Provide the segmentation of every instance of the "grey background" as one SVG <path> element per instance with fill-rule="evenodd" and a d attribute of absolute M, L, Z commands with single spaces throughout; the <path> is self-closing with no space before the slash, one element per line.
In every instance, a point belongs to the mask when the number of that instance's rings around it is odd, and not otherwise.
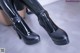
<path fill-rule="evenodd" d="M 39 25 L 37 18 L 34 14 L 28 15 L 26 15 L 26 19 L 25 20 L 26 22 L 34 32 L 40 35 L 41 39 L 42 40 L 38 43 L 33 45 L 28 45 L 24 44 L 24 42 L 18 38 L 17 34 L 16 33 L 12 27 L 10 26 L 6 26 L 0 25 L 0 48 L 4 48 L 6 49 L 6 53 L 80 53 L 80 2 L 66 2 L 62 0 L 60 1 L 58 1 L 54 3 L 52 3 L 48 5 L 44 6 L 44 8 L 48 11 L 51 18 L 59 27 L 65 30 L 68 34 L 70 41 L 70 43 L 68 45 L 62 46 L 55 45 L 54 43 L 48 35 L 46 31 Z"/>

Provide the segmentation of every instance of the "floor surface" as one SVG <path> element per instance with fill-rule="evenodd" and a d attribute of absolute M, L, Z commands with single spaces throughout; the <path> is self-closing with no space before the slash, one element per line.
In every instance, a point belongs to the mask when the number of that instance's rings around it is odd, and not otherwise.
<path fill-rule="evenodd" d="M 26 19 L 25 20 L 29 27 L 36 33 L 40 35 L 41 39 L 42 40 L 38 43 L 33 45 L 28 45 L 24 44 L 24 42 L 18 38 L 17 34 L 16 33 L 12 27 L 10 26 L 11 27 L 0 25 L 0 48 L 5 48 L 6 52 L 7 53 L 80 53 L 80 2 L 69 2 L 61 1 L 57 1 L 57 2 L 50 4 L 46 6 L 43 7 L 48 11 L 51 18 L 56 24 L 57 25 L 61 28 L 65 30 L 67 33 L 69 37 L 70 43 L 68 45 L 62 46 L 55 45 L 53 41 L 51 39 L 47 33 L 39 24 L 37 18 L 34 14 L 28 15 L 26 15 Z"/>

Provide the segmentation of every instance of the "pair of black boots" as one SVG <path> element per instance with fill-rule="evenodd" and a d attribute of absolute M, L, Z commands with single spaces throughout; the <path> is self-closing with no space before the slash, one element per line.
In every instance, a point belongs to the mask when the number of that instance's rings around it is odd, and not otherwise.
<path fill-rule="evenodd" d="M 48 33 L 51 38 L 54 42 L 55 44 L 60 45 L 65 45 L 69 43 L 68 35 L 67 35 L 65 31 L 61 29 L 57 26 L 56 26 L 52 20 L 50 18 L 47 11 L 39 4 L 37 0 L 20 0 L 21 4 L 22 3 L 30 9 L 33 13 L 37 15 L 38 19 L 38 20 L 40 24 Z M 20 39 L 23 39 L 25 43 L 31 45 L 39 42 L 40 40 L 40 36 L 32 31 L 27 25 L 17 12 L 17 10 L 14 3 L 15 0 L 0 0 L 0 5 L 1 7 L 6 13 L 7 14 L 9 15 L 11 20 L 13 23 L 13 27 L 17 33 Z"/>

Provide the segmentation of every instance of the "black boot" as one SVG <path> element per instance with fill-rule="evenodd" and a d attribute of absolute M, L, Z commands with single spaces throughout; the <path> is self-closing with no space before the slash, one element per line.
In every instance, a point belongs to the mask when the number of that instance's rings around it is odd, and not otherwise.
<path fill-rule="evenodd" d="M 13 1 L 15 0 L 11 1 L 13 0 L 0 0 L 1 7 L 6 13 L 6 15 L 7 13 L 9 17 L 10 15 L 10 19 L 13 23 L 13 27 L 16 31 L 18 34 L 20 39 L 23 39 L 25 43 L 30 45 L 33 44 L 37 43 L 41 40 L 40 39 L 39 35 L 38 35 L 32 31 L 31 30 L 26 24 L 24 21 L 17 12 L 14 2 Z"/>
<path fill-rule="evenodd" d="M 67 35 L 65 31 L 61 29 L 53 23 L 53 22 L 50 18 L 47 11 L 39 4 L 37 0 L 19 0 L 26 5 L 31 11 L 37 15 L 40 25 L 46 30 L 54 42 L 55 44 L 60 45 L 65 45 L 69 43 L 68 35 Z"/>

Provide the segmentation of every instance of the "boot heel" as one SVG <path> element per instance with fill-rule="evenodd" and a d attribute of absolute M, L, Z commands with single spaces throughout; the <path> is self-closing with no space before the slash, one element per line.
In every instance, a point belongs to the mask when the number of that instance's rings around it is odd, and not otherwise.
<path fill-rule="evenodd" d="M 13 27 L 18 34 L 19 38 L 22 39 L 23 39 L 23 40 L 26 44 L 31 45 L 39 42 L 40 40 L 40 36 L 33 32 L 27 25 L 22 18 L 18 13 L 16 9 L 14 1 L 16 0 L 0 0 L 0 4 L 2 5 L 0 5 L 3 10 L 4 8 L 4 13 L 5 11 L 7 15 L 8 14 L 9 17 L 10 15 L 10 20 L 12 21 Z"/>
<path fill-rule="evenodd" d="M 21 35 L 18 33 L 17 33 L 19 38 L 22 39 Z"/>

